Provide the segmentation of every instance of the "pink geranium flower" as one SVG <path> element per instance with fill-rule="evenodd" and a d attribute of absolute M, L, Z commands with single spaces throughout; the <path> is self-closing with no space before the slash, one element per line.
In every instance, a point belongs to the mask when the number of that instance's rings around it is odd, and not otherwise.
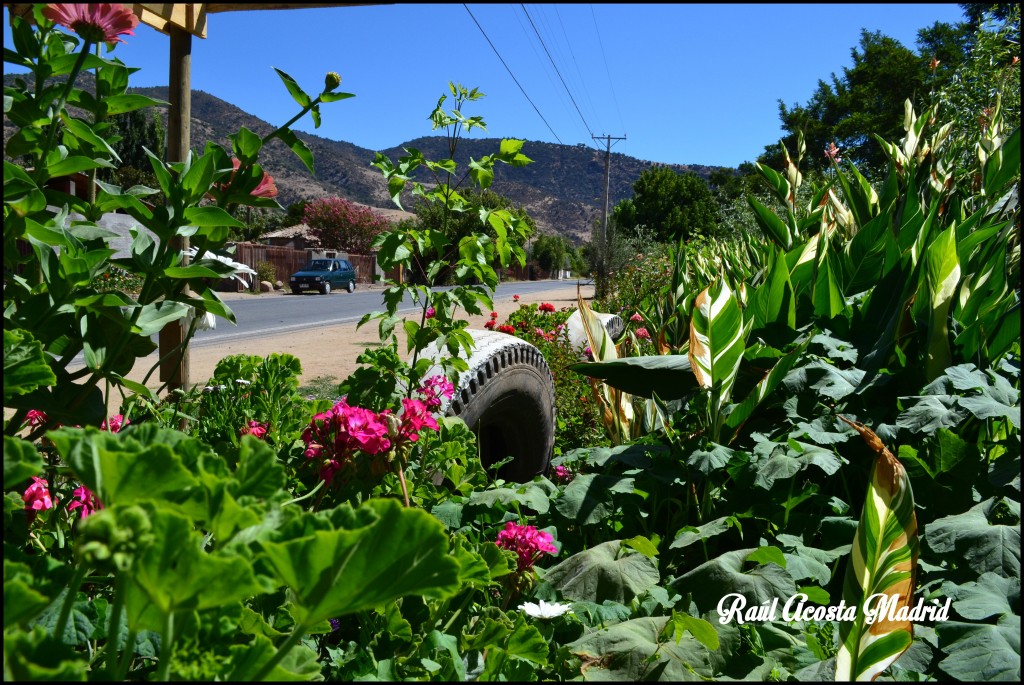
<path fill-rule="evenodd" d="M 636 330 L 636 334 L 638 338 L 645 339 L 650 339 L 650 334 L 645 327 L 641 327 Z"/>
<path fill-rule="evenodd" d="M 436 311 L 434 307 L 429 307 L 426 311 L 425 318 L 427 319 L 431 319 L 435 317 L 436 315 Z"/>
<path fill-rule="evenodd" d="M 634 313 L 630 318 L 631 323 L 632 322 L 642 322 L 643 320 L 642 316 L 638 313 Z"/>
<path fill-rule="evenodd" d="M 138 17 L 134 15 L 129 7 L 121 4 L 97 3 L 54 3 L 43 9 L 43 15 L 48 19 L 80 35 L 84 40 L 94 43 L 103 42 L 109 44 L 124 42 L 119 36 L 123 35 L 134 35 L 134 30 L 139 22 Z"/>
<path fill-rule="evenodd" d="M 73 491 L 74 500 L 69 504 L 67 508 L 69 512 L 80 508 L 80 517 L 83 519 L 89 516 L 93 511 L 103 508 L 102 504 L 96 498 L 93 492 L 83 485 L 81 485 Z"/>
<path fill-rule="evenodd" d="M 454 394 L 454 386 L 443 373 L 429 377 L 423 381 L 423 386 L 417 390 L 424 397 L 424 402 L 429 408 L 434 409 L 438 407 L 442 404 L 443 399 L 450 399 Z"/>
<path fill-rule="evenodd" d="M 45 423 L 48 419 L 47 415 L 41 411 L 33 409 L 28 411 L 23 425 L 27 425 L 32 428 L 37 427 Z"/>
<path fill-rule="evenodd" d="M 126 419 L 121 413 L 112 417 L 108 420 L 104 420 L 101 424 L 100 430 L 107 431 L 113 433 L 118 433 L 124 426 L 129 424 L 130 420 Z"/>
<path fill-rule="evenodd" d="M 534 526 L 525 526 L 509 521 L 497 535 L 496 546 L 516 552 L 518 559 L 517 569 L 519 573 L 531 569 L 542 553 L 557 554 L 558 550 L 554 545 L 552 536 L 546 532 L 538 531 Z"/>
<path fill-rule="evenodd" d="M 562 483 L 568 483 L 573 479 L 574 475 L 572 471 L 567 467 L 560 465 L 555 467 L 554 471 L 555 479 Z"/>
<path fill-rule="evenodd" d="M 246 426 L 243 426 L 240 430 L 240 435 L 244 435 L 248 434 L 260 439 L 264 439 L 267 433 L 267 426 L 264 424 L 254 420 L 250 420 Z"/>
<path fill-rule="evenodd" d="M 412 442 L 416 442 L 419 437 L 419 432 L 424 428 L 429 428 L 435 431 L 439 430 L 439 425 L 430 412 L 425 403 L 419 400 L 403 398 L 402 403 L 403 407 L 402 420 L 399 429 L 400 436 Z"/>
<path fill-rule="evenodd" d="M 34 476 L 32 478 L 33 482 L 25 491 L 22 498 L 29 516 L 29 524 L 33 521 L 38 512 L 53 508 L 55 499 L 49 493 L 47 480 Z"/>

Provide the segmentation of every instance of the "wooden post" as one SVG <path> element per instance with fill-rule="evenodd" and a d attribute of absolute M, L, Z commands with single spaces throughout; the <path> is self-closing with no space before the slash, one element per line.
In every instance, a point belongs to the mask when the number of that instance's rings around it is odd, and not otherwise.
<path fill-rule="evenodd" d="M 190 144 L 190 128 L 191 95 L 190 84 L 192 33 L 171 24 L 168 28 L 170 39 L 169 98 L 167 137 L 167 161 L 172 162 L 184 161 L 189 152 Z M 159 335 L 159 353 L 161 358 L 160 381 L 169 383 L 169 390 L 179 389 L 188 390 L 190 386 L 189 369 L 189 351 L 187 347 L 165 359 L 169 353 L 183 343 L 185 330 L 181 320 L 164 326 Z M 187 250 L 189 246 L 188 238 L 177 236 L 171 240 L 174 249 Z"/>

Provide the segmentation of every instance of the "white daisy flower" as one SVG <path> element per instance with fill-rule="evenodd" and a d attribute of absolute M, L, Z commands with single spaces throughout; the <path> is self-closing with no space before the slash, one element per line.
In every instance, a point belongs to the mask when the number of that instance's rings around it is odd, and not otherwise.
<path fill-rule="evenodd" d="M 518 608 L 532 617 L 546 619 L 558 617 L 566 613 L 572 613 L 569 604 L 553 603 L 548 603 L 543 600 L 539 600 L 539 604 L 528 602 L 521 604 Z"/>

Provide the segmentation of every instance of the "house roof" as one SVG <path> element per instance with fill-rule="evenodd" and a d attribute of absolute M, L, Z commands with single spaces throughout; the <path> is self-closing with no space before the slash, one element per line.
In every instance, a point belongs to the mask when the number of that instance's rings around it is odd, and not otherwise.
<path fill-rule="evenodd" d="M 316 240 L 312 233 L 312 229 L 305 223 L 301 223 L 292 226 L 279 229 L 263 234 L 260 239 L 281 238 L 293 238 L 302 237 L 308 240 Z"/>

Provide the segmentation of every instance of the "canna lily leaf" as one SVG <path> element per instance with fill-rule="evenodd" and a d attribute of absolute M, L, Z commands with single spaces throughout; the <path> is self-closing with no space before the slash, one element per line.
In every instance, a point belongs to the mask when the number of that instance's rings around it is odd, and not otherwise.
<path fill-rule="evenodd" d="M 716 431 L 722 418 L 720 411 L 729 398 L 745 348 L 745 340 L 751 324 L 744 326 L 743 314 L 738 300 L 724 279 L 719 278 L 697 296 L 694 305 L 690 326 L 689 358 L 693 372 L 700 386 L 711 391 L 711 409 Z"/>
<path fill-rule="evenodd" d="M 870 623 L 867 611 L 857 611 L 856 620 L 840 624 L 840 647 L 836 659 L 836 681 L 871 681 L 892 664 L 913 643 L 913 626 L 909 619 L 898 616 L 901 611 L 905 614 L 912 604 L 919 543 L 912 489 L 905 469 L 873 431 L 863 425 L 840 416 L 839 418 L 854 428 L 877 454 L 869 483 L 866 503 L 857 530 L 844 584 L 843 599 L 848 606 L 862 607 L 875 595 L 885 595 L 892 601 L 884 616 Z"/>

